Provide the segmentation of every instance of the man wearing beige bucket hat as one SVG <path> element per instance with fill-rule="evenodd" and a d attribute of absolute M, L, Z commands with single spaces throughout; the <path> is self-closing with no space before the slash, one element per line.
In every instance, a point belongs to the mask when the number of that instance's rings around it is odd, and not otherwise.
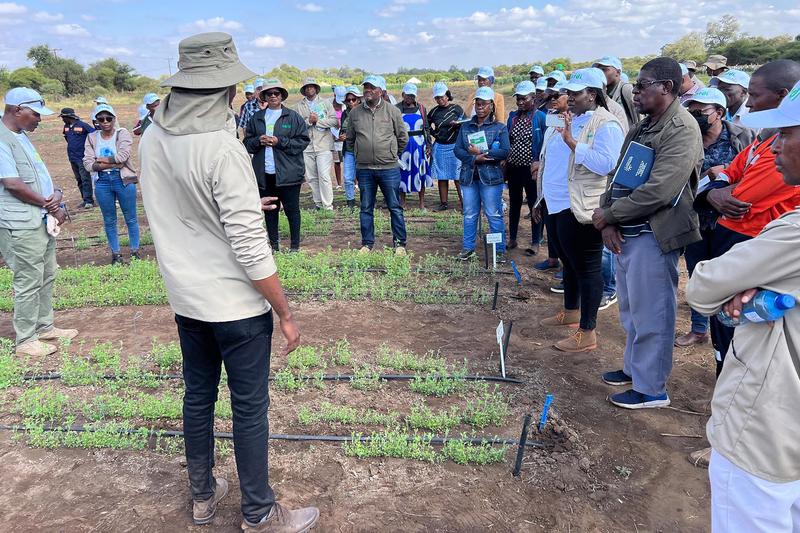
<path fill-rule="evenodd" d="M 339 121 L 330 101 L 322 99 L 319 95 L 321 88 L 314 78 L 305 78 L 299 92 L 305 97 L 295 105 L 295 109 L 305 121 L 311 141 L 304 153 L 306 180 L 311 188 L 313 200 L 317 209 L 333 210 L 333 191 L 331 173 L 333 165 L 333 155 L 334 143 L 330 128 L 339 128 Z"/>
<path fill-rule="evenodd" d="M 147 135 L 143 136 L 139 147 L 142 194 L 168 298 L 175 315 L 183 357 L 184 397 L 184 438 L 195 525 L 212 522 L 218 503 L 228 492 L 228 481 L 214 477 L 214 409 L 223 361 L 227 374 L 233 410 L 234 448 L 242 498 L 243 531 L 304 532 L 316 523 L 319 513 L 315 507 L 289 511 L 276 502 L 268 477 L 268 381 L 274 310 L 287 343 L 285 354 L 297 348 L 301 338 L 276 272 L 276 267 L 263 224 L 262 206 L 249 155 L 235 136 L 234 114 L 230 107 L 238 83 L 255 75 L 240 62 L 231 35 L 216 32 L 194 35 L 179 43 L 179 72 L 160 84 L 172 89 L 157 109 Z"/>
<path fill-rule="evenodd" d="M 718 76 L 727 70 L 728 70 L 727 59 L 725 56 L 717 54 L 708 55 L 708 58 L 703 65 L 706 69 L 706 73 L 711 77 Z"/>

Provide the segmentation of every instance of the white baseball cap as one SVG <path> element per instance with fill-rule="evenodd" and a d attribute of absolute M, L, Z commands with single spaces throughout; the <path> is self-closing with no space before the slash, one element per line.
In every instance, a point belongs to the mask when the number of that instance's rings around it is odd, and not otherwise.
<path fill-rule="evenodd" d="M 494 91 L 489 87 L 481 87 L 477 89 L 477 90 L 474 98 L 488 101 L 493 101 L 495 96 Z"/>
<path fill-rule="evenodd" d="M 405 83 L 402 89 L 402 94 L 417 96 L 418 90 L 417 86 L 415 84 L 411 83 Z"/>
<path fill-rule="evenodd" d="M 593 65 L 599 65 L 612 67 L 618 70 L 622 71 L 622 64 L 619 58 L 612 56 L 604 56 L 593 63 Z"/>
<path fill-rule="evenodd" d="M 94 100 L 95 103 L 99 105 L 100 104 L 108 104 L 108 102 L 106 98 L 102 96 L 97 96 Z"/>
<path fill-rule="evenodd" d="M 783 99 L 777 108 L 761 111 L 751 112 L 741 117 L 741 123 L 747 127 L 756 128 L 778 128 L 800 126 L 800 80 Z"/>
<path fill-rule="evenodd" d="M 746 72 L 734 69 L 730 69 L 719 75 L 711 79 L 713 80 L 717 80 L 717 83 L 722 82 L 731 85 L 738 85 L 746 89 L 749 87 L 750 77 Z"/>
<path fill-rule="evenodd" d="M 688 107 L 688 103 L 695 102 L 706 104 L 711 104 L 719 106 L 723 108 L 727 107 L 726 97 L 719 89 L 711 87 L 706 87 L 699 90 L 683 104 Z"/>
<path fill-rule="evenodd" d="M 92 120 L 96 120 L 97 115 L 102 112 L 105 112 L 110 114 L 116 118 L 116 114 L 112 106 L 105 104 L 101 104 L 96 106 L 92 113 Z"/>
<path fill-rule="evenodd" d="M 143 103 L 146 105 L 150 105 L 160 100 L 160 98 L 157 94 L 153 93 L 148 93 L 144 95 L 143 99 Z"/>
<path fill-rule="evenodd" d="M 601 70 L 596 68 L 577 69 L 571 76 L 568 82 L 564 88 L 569 91 L 578 92 L 590 87 L 602 90 L 604 87 L 606 79 L 605 76 Z"/>
<path fill-rule="evenodd" d="M 4 99 L 6 105 L 22 107 L 28 108 L 41 115 L 53 115 L 54 112 L 45 106 L 44 98 L 38 92 L 33 89 L 24 87 L 18 87 L 12 89 L 7 92 Z"/>
<path fill-rule="evenodd" d="M 542 65 L 534 65 L 529 71 L 529 73 L 536 73 L 542 76 L 544 76 L 544 70 Z"/>
<path fill-rule="evenodd" d="M 448 86 L 443 82 L 436 82 L 432 88 L 433 96 L 434 98 L 439 97 L 445 96 L 448 90 Z"/>
<path fill-rule="evenodd" d="M 536 89 L 535 85 L 532 81 L 524 80 L 516 85 L 514 95 L 525 96 L 534 93 Z"/>
<path fill-rule="evenodd" d="M 536 90 L 539 91 L 545 91 L 547 88 L 547 79 L 543 77 L 540 77 L 536 82 Z"/>

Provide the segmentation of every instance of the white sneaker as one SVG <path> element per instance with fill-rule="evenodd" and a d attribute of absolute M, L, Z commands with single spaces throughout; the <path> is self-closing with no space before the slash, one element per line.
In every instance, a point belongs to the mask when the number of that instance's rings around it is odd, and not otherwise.
<path fill-rule="evenodd" d="M 31 340 L 16 346 L 16 355 L 19 356 L 43 357 L 54 353 L 58 350 L 56 346 L 42 342 L 38 340 Z"/>
<path fill-rule="evenodd" d="M 359 254 L 363 255 L 368 254 L 372 251 L 371 250 L 367 245 L 363 246 L 359 249 Z"/>
<path fill-rule="evenodd" d="M 396 246 L 394 252 L 395 256 L 403 256 L 407 255 L 406 248 L 403 246 Z"/>
<path fill-rule="evenodd" d="M 39 340 L 57 340 L 61 338 L 72 339 L 76 337 L 79 333 L 77 329 L 64 329 L 53 327 L 53 328 L 44 332 L 38 334 Z"/>

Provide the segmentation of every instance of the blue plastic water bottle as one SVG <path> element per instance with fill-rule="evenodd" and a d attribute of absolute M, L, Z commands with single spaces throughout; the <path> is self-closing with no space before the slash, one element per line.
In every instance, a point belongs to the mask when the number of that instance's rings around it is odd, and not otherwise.
<path fill-rule="evenodd" d="M 500 148 L 500 145 L 499 140 L 496 140 L 492 143 L 491 148 L 492 150 L 496 150 Z"/>
<path fill-rule="evenodd" d="M 735 319 L 721 311 L 717 314 L 718 320 L 723 324 L 730 327 L 735 327 L 750 322 L 755 323 L 773 321 L 783 317 L 786 311 L 795 307 L 796 303 L 796 299 L 791 294 L 782 294 L 767 290 L 760 290 L 755 295 L 748 303 L 744 304 L 740 317 Z"/>

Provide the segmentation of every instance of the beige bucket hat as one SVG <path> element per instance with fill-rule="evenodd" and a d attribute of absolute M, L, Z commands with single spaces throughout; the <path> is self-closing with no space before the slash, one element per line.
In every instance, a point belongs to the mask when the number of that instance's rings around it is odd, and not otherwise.
<path fill-rule="evenodd" d="M 300 88 L 300 93 L 303 94 L 303 91 L 306 86 L 312 85 L 316 87 L 318 93 L 322 92 L 321 91 L 321 87 L 317 82 L 315 78 L 311 77 L 304 79 Z"/>
<path fill-rule="evenodd" d="M 257 75 L 240 62 L 236 48 L 231 35 L 221 32 L 210 32 L 195 35 L 184 39 L 179 43 L 179 50 L 178 73 L 160 83 L 161 87 L 174 87 L 190 89 L 210 89 L 228 87 Z"/>
<path fill-rule="evenodd" d="M 270 89 L 277 89 L 281 92 L 282 98 L 285 101 L 288 97 L 288 91 L 283 85 L 279 79 L 275 78 L 269 78 L 264 81 L 264 85 L 260 93 L 262 93 Z"/>
<path fill-rule="evenodd" d="M 713 54 L 709 55 L 707 61 L 702 65 L 709 68 L 715 70 L 722 68 L 727 67 L 727 59 L 724 55 Z"/>

